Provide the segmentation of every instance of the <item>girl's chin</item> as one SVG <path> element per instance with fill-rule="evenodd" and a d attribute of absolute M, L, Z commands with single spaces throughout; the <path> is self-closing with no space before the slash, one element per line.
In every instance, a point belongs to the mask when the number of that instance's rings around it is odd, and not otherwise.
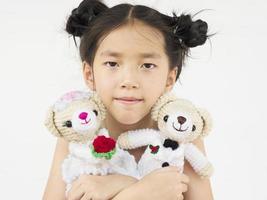
<path fill-rule="evenodd" d="M 121 124 L 128 125 L 133 125 L 139 122 L 141 119 L 137 118 L 139 119 L 135 118 L 131 118 L 127 117 L 128 118 L 119 118 L 117 119 L 119 123 L 120 122 Z"/>
<path fill-rule="evenodd" d="M 118 115 L 115 117 L 118 122 L 125 125 L 133 125 L 139 122 L 142 118 L 143 117 L 139 116 L 134 115 L 136 116 L 126 115 Z"/>

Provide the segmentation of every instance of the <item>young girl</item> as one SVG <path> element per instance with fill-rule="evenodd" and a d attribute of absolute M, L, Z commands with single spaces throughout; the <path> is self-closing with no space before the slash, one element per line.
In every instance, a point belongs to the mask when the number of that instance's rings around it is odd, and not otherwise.
<path fill-rule="evenodd" d="M 76 45 L 75 36 L 80 37 L 80 55 L 83 65 L 83 75 L 87 86 L 98 93 L 107 109 L 107 116 L 102 125 L 109 130 L 111 136 L 116 138 L 125 131 L 144 128 L 152 128 L 157 129 L 157 124 L 151 119 L 150 112 L 153 105 L 162 94 L 171 90 L 180 74 L 184 60 L 190 48 L 204 44 L 207 38 L 207 23 L 201 20 L 193 21 L 190 15 L 179 15 L 167 16 L 151 8 L 140 5 L 122 4 L 109 8 L 101 2 L 93 0 L 84 0 L 79 6 L 72 11 L 66 26 L 66 31 L 72 35 Z M 95 176 L 83 175 L 73 183 L 72 187 L 66 199 L 73 200 L 79 199 L 84 200 L 106 200 L 110 199 L 121 200 L 141 199 L 156 200 L 212 200 L 212 194 L 209 180 L 199 178 L 186 162 L 184 174 L 177 173 L 177 167 L 166 167 L 152 172 L 139 181 L 131 177 L 120 175 Z M 62 139 L 58 139 L 50 173 L 43 199 L 65 199 L 65 185 L 61 176 L 61 163 L 68 153 L 68 143 Z M 135 158 L 137 163 L 146 147 L 143 147 L 129 151 Z M 202 139 L 197 139 L 194 144 L 206 154 Z"/>

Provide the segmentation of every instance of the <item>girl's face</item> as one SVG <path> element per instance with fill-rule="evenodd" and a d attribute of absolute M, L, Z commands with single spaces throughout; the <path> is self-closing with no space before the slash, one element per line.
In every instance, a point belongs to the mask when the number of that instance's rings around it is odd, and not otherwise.
<path fill-rule="evenodd" d="M 91 90 L 96 90 L 106 107 L 109 114 L 120 123 L 130 125 L 138 122 L 146 116 L 150 111 L 153 105 L 162 94 L 171 89 L 175 82 L 177 70 L 169 70 L 168 63 L 168 58 L 164 51 L 164 39 L 161 33 L 155 29 L 146 25 L 139 21 L 135 21 L 132 25 L 128 24 L 117 29 L 108 34 L 100 44 L 96 52 L 93 68 L 86 62 L 83 63 L 83 71 L 86 82 Z"/>

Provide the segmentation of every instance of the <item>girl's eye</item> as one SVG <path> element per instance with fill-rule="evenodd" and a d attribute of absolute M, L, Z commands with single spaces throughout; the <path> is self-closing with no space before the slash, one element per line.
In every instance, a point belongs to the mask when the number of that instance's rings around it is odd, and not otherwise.
<path fill-rule="evenodd" d="M 142 65 L 145 67 L 143 68 L 150 69 L 155 68 L 157 66 L 151 63 L 146 63 Z"/>
<path fill-rule="evenodd" d="M 104 64 L 109 67 L 114 68 L 115 67 L 117 63 L 116 62 L 112 62 L 108 61 L 109 62 L 105 62 Z"/>

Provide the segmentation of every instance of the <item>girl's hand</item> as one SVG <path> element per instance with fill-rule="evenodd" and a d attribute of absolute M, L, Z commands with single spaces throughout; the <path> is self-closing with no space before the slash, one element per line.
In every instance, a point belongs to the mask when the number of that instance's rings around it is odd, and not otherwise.
<path fill-rule="evenodd" d="M 77 180 L 73 182 L 72 187 L 68 193 L 67 198 L 69 200 L 108 200 L 112 198 L 118 193 L 125 188 L 129 186 L 137 181 L 135 178 L 128 176 L 117 174 L 113 174 L 111 175 L 100 176 L 92 175 L 81 175 Z"/>
<path fill-rule="evenodd" d="M 184 199 L 183 193 L 187 191 L 187 185 L 189 182 L 189 178 L 185 175 L 178 172 L 178 168 L 170 166 L 155 170 L 144 177 L 139 181 L 133 185 L 127 188 L 120 193 L 114 198 L 115 200 L 124 199 L 130 196 L 128 199 L 157 200 L 180 200 Z"/>
<path fill-rule="evenodd" d="M 189 178 L 185 175 L 181 173 L 178 172 L 178 168 L 176 167 L 171 166 L 169 167 L 165 167 L 154 171 L 143 178 L 140 182 L 140 187 L 143 187 L 146 192 L 145 193 L 151 195 L 147 198 L 149 199 L 153 199 L 154 200 L 159 199 L 159 200 L 163 199 L 170 200 L 183 200 L 184 198 L 182 193 L 186 192 L 188 188 L 187 185 L 189 182 Z"/>

